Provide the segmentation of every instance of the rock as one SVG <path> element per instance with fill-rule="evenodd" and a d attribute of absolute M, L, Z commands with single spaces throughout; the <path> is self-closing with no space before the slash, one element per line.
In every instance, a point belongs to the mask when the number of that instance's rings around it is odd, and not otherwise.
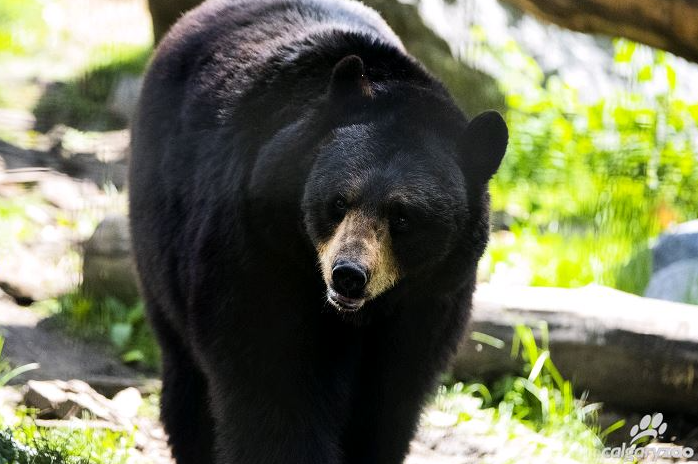
<path fill-rule="evenodd" d="M 112 399 L 112 401 L 121 416 L 130 419 L 136 417 L 139 409 L 143 401 L 142 397 L 138 389 L 131 387 L 118 392 Z"/>
<path fill-rule="evenodd" d="M 645 297 L 676 302 L 694 304 L 698 304 L 698 259 L 685 259 L 673 263 L 653 274 L 647 287 L 644 294 Z"/>
<path fill-rule="evenodd" d="M 505 346 L 497 348 L 471 338 L 464 339 L 453 366 L 453 376 L 460 380 L 481 379 L 492 380 L 508 374 L 521 375 L 521 362 L 511 358 L 510 349 L 515 326 L 520 323 L 532 327 L 540 339 L 540 321 L 547 323 L 552 360 L 565 378 L 573 380 L 577 393 L 589 391 L 591 398 L 625 410 L 652 411 L 698 414 L 698 325 L 698 308 L 688 305 L 645 298 L 598 286 L 590 286 L 579 289 L 517 287 L 501 287 L 481 285 L 475 295 L 471 329 L 491 336 L 503 341 Z"/>
<path fill-rule="evenodd" d="M 114 398 L 117 394 L 123 390 L 134 388 L 142 395 L 149 395 L 158 392 L 161 388 L 161 381 L 158 379 L 137 377 L 139 378 L 127 377 L 103 376 L 94 376 L 85 377 L 86 382 L 99 393 L 108 398 Z"/>
<path fill-rule="evenodd" d="M 23 396 L 20 390 L 15 387 L 3 386 L 5 387 L 0 387 L 0 424 L 4 424 L 4 426 L 12 426 L 18 421 L 15 412 L 17 405 L 22 402 Z"/>
<path fill-rule="evenodd" d="M 39 382 L 30 380 L 27 384 L 27 389 L 24 395 L 23 401 L 26 406 L 38 409 L 41 416 L 49 411 L 54 412 L 60 417 L 66 417 L 67 411 L 62 410 L 65 405 L 69 403 L 69 399 L 67 394 L 64 389 L 52 382 Z"/>
<path fill-rule="evenodd" d="M 0 288 L 14 299 L 18 304 L 26 305 L 62 294 L 75 287 L 79 280 L 78 267 L 68 259 L 61 259 L 60 253 L 67 254 L 69 249 L 67 243 L 63 243 L 59 240 L 52 242 L 47 241 L 29 248 L 19 243 L 15 243 L 11 251 L 0 259 Z"/>
<path fill-rule="evenodd" d="M 645 297 L 670 301 L 687 303 L 698 304 L 698 219 L 674 226 L 661 235 L 652 249 L 653 272 L 644 293 Z"/>
<path fill-rule="evenodd" d="M 139 391 L 133 388 L 124 389 L 111 401 L 94 390 L 86 383 L 78 380 L 63 381 L 54 380 L 41 382 L 31 381 L 25 388 L 24 402 L 27 407 L 41 408 L 41 413 L 34 421 L 38 427 L 61 428 L 74 430 L 93 429 L 105 429 L 115 431 L 126 431 L 133 436 L 132 451 L 137 453 L 132 462 L 152 462 L 158 464 L 172 464 L 166 437 L 161 425 L 150 418 L 137 416 L 138 408 L 142 400 Z"/>
<path fill-rule="evenodd" d="M 83 279 L 83 287 L 86 293 L 98 298 L 112 297 L 128 304 L 134 304 L 138 298 L 138 291 L 132 257 L 130 251 L 130 233 L 127 217 L 114 215 L 106 218 L 99 224 L 92 237 L 85 243 L 84 250 Z"/>
<path fill-rule="evenodd" d="M 127 121 L 131 120 L 135 112 L 139 97 L 141 88 L 143 81 L 143 77 L 138 75 L 123 75 L 115 82 L 108 100 L 108 109 L 120 116 Z"/>
<path fill-rule="evenodd" d="M 66 175 L 53 175 L 45 176 L 39 183 L 39 189 L 43 198 L 60 209 L 66 211 L 78 211 L 83 210 L 87 207 L 89 198 L 99 194 L 99 190 L 96 185 L 90 182 L 85 182 L 77 181 Z"/>
<path fill-rule="evenodd" d="M 655 245 L 652 249 L 653 257 L 653 272 L 657 272 L 675 262 L 687 259 L 698 259 L 698 220 L 694 220 L 677 225 L 670 229 L 660 237 Z"/>
<path fill-rule="evenodd" d="M 25 406 L 39 410 L 39 418 L 48 418 L 62 420 L 73 418 L 82 418 L 86 416 L 111 423 L 122 425 L 128 425 L 130 420 L 134 415 L 129 416 L 121 413 L 120 408 L 123 404 L 116 403 L 99 394 L 86 383 L 79 380 L 64 381 L 60 380 L 44 381 L 35 381 L 31 380 L 27 384 L 23 400 Z M 128 396 L 121 398 L 123 403 Z M 133 397 L 133 392 L 126 395 Z"/>
<path fill-rule="evenodd" d="M 85 250 L 99 255 L 110 255 L 121 256 L 130 254 L 130 235 L 128 221 L 124 216 L 113 215 L 105 218 L 97 227 L 93 235 L 85 245 Z"/>
<path fill-rule="evenodd" d="M 405 459 L 405 464 L 469 464 L 472 462 L 458 457 L 440 455 L 424 446 L 422 446 L 418 443 L 413 443 L 411 449 L 409 456 Z"/>
<path fill-rule="evenodd" d="M 6 405 L 15 406 L 21 402 L 23 397 L 22 393 L 18 389 L 17 387 L 5 386 L 0 387 L 0 405 Z"/>

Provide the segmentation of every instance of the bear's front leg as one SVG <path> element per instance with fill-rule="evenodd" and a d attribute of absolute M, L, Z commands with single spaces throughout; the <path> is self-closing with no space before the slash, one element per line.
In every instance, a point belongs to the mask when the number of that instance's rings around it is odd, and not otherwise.
<path fill-rule="evenodd" d="M 340 345 L 328 346 L 317 333 L 325 332 L 313 322 L 298 319 L 294 313 L 287 313 L 285 317 L 249 316 L 207 327 L 209 338 L 218 341 L 213 344 L 198 346 L 205 362 L 211 400 L 211 410 L 215 417 L 216 426 L 215 431 L 217 455 L 216 464 L 341 464 L 340 434 L 348 418 L 348 389 L 344 375 L 336 375 L 337 364 L 344 365 L 342 352 L 351 353 L 349 347 Z M 215 334 L 220 327 L 234 327 L 228 334 Z"/>
<path fill-rule="evenodd" d="M 346 455 L 345 464 L 401 464 L 408 452 L 410 442 L 416 430 L 424 402 L 436 386 L 437 379 L 456 347 L 465 326 L 468 312 L 459 309 L 460 305 L 444 302 L 407 310 L 393 319 L 372 327 L 367 337 L 361 374 L 358 389 L 352 401 L 352 415 L 350 424 L 344 436 L 343 445 Z"/>
<path fill-rule="evenodd" d="M 216 419 L 217 464 L 297 464 L 302 463 L 341 464 L 341 452 L 338 444 L 342 418 L 337 415 L 343 408 L 335 393 L 322 388 L 320 384 L 299 371 L 288 369 L 288 365 L 278 371 L 279 376 L 267 377 L 262 364 L 258 369 L 257 375 L 250 372 L 236 372 L 230 377 L 216 379 L 213 384 L 214 402 L 212 406 Z"/>

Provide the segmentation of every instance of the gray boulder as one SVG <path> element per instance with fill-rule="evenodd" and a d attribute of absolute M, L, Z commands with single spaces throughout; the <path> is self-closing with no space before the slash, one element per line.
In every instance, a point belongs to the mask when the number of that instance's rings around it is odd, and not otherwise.
<path fill-rule="evenodd" d="M 128 220 L 125 216 L 109 216 L 100 223 L 92 236 L 84 245 L 83 284 L 84 291 L 92 296 L 100 298 L 111 297 L 128 304 L 134 304 L 138 298 L 138 291 L 133 262 L 130 250 L 130 234 Z"/>
<path fill-rule="evenodd" d="M 664 268 L 678 261 L 689 259 L 698 259 L 698 220 L 693 220 L 675 226 L 660 237 L 652 250 L 653 256 L 653 272 L 655 273 Z"/>
<path fill-rule="evenodd" d="M 677 302 L 694 304 L 698 304 L 698 259 L 684 259 L 679 261 L 675 262 L 653 274 L 644 294 L 645 297 Z"/>

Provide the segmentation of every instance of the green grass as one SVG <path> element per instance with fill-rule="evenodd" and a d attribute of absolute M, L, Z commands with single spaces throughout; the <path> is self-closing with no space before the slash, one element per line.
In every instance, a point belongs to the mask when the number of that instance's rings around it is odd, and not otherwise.
<path fill-rule="evenodd" d="M 33 411 L 21 408 L 17 410 L 12 424 L 3 423 L 4 419 L 0 415 L 0 464 L 119 464 L 128 462 L 130 450 L 134 444 L 133 432 L 116 431 L 88 428 L 80 430 L 57 427 L 46 428 L 37 426 L 34 418 Z M 0 387 L 4 386 L 11 379 L 39 366 L 32 364 L 12 368 L 2 356 L 4 340 L 0 335 Z"/>
<path fill-rule="evenodd" d="M 523 361 L 520 375 L 507 376 L 492 384 L 472 383 L 468 384 L 458 383 L 449 387 L 441 387 L 435 401 L 436 408 L 453 416 L 457 423 L 475 420 L 482 421 L 484 427 L 492 433 L 510 433 L 512 440 L 519 441 L 520 449 L 531 451 L 531 456 L 519 456 L 518 462 L 554 462 L 563 458 L 585 464 L 599 461 L 605 438 L 613 431 L 623 426 L 624 422 L 620 421 L 602 431 L 597 418 L 602 405 L 595 403 L 587 403 L 585 394 L 580 398 L 575 397 L 573 385 L 570 381 L 563 378 L 553 362 L 549 348 L 547 327 L 543 322 L 540 327 L 541 341 L 537 341 L 531 328 L 520 325 L 515 328 L 515 334 L 511 348 L 511 355 Z M 503 342 L 475 332 L 474 336 L 503 350 Z M 473 408 L 473 397 L 478 398 L 479 410 Z"/>
<path fill-rule="evenodd" d="M 66 428 L 48 428 L 38 427 L 30 417 L 25 417 L 20 425 L 0 431 L 0 464 L 119 464 L 128 462 L 129 454 L 129 449 L 133 447 L 133 435 L 129 433 L 98 429 L 71 430 Z"/>

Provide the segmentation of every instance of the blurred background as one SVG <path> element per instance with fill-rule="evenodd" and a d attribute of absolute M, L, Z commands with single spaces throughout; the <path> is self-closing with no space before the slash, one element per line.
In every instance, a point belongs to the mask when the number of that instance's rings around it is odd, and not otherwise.
<path fill-rule="evenodd" d="M 510 129 L 510 144 L 503 165 L 491 183 L 493 235 L 480 269 L 473 328 L 428 409 L 409 463 L 612 462 L 601 454 L 604 447 L 630 443 L 639 430 L 655 431 L 641 445 L 678 454 L 666 462 L 684 462 L 698 443 L 698 207 L 698 7 L 687 1 L 533 0 L 369 0 L 401 38 L 408 50 L 445 83 L 467 115 L 494 107 L 505 115 Z M 153 45 L 182 13 L 199 2 L 189 0 L 0 0 L 0 337 L 5 338 L 0 377 L 0 393 L 0 464 L 22 461 L 23 448 L 56 455 L 60 462 L 169 462 L 157 420 L 158 356 L 135 286 L 129 251 L 125 177 L 129 142 L 128 128 Z"/>

